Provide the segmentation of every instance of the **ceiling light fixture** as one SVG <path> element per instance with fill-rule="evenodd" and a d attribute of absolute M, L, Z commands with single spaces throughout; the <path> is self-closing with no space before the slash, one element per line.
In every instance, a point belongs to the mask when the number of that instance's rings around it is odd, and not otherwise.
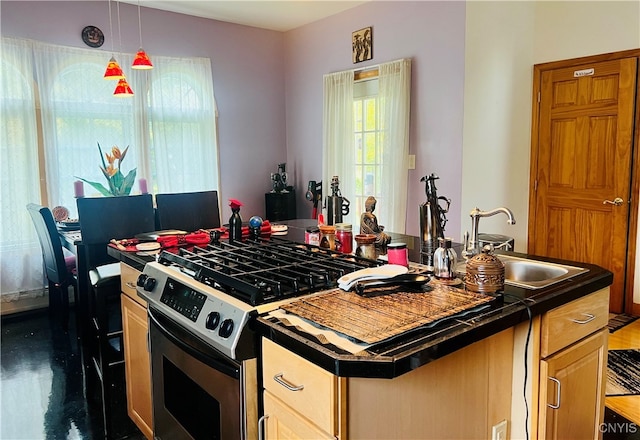
<path fill-rule="evenodd" d="M 119 81 L 114 91 L 113 95 L 117 97 L 132 97 L 134 94 L 131 88 L 127 82 L 125 76 L 124 78 L 124 74 Z M 121 54 L 122 43 L 121 38 L 120 14 L 119 7 L 119 1 L 116 1 L 117 8 L 118 30 L 120 50 L 119 53 Z"/>
<path fill-rule="evenodd" d="M 130 97 L 134 95 L 134 94 L 131 88 L 127 82 L 126 79 L 127 78 L 123 78 L 119 80 L 114 92 L 113 95 L 117 97 Z"/>
<path fill-rule="evenodd" d="M 111 0 L 109 0 L 109 18 L 110 28 L 112 55 L 111 59 L 109 61 L 103 77 L 109 80 L 118 80 L 124 78 L 123 72 L 121 68 L 116 60 L 114 56 L 114 43 L 113 34 L 112 21 Z"/>
<path fill-rule="evenodd" d="M 138 0 L 138 10 L 139 32 L 140 44 L 139 49 L 133 61 L 132 68 L 141 70 L 152 69 L 153 66 L 149 57 L 146 53 L 143 48 L 142 40 L 141 19 L 140 4 L 140 0 Z"/>

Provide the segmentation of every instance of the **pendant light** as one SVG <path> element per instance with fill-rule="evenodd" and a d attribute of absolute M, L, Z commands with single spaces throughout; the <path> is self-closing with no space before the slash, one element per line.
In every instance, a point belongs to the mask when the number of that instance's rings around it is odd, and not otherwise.
<path fill-rule="evenodd" d="M 112 51 L 112 55 L 109 61 L 103 77 L 109 80 L 119 80 L 124 78 L 123 72 L 121 68 L 116 60 L 114 56 L 114 43 L 113 34 L 112 21 L 111 0 L 109 0 L 109 16 L 110 30 Z"/>
<path fill-rule="evenodd" d="M 141 15 L 140 8 L 140 0 L 138 0 L 138 13 L 139 29 L 140 47 L 134 59 L 132 66 L 133 69 L 143 70 L 152 69 L 153 67 L 150 59 L 142 47 Z"/>
<path fill-rule="evenodd" d="M 114 91 L 113 95 L 117 97 L 132 97 L 134 94 L 131 88 L 127 82 L 125 76 L 124 78 L 124 74 L 121 79 L 119 79 L 118 83 Z M 121 54 L 121 46 L 122 48 L 121 37 L 120 17 L 119 8 L 119 3 L 117 0 L 117 8 L 118 28 L 120 51 Z"/>
<path fill-rule="evenodd" d="M 128 83 L 124 77 L 119 80 L 117 85 L 113 94 L 116 97 L 132 97 L 134 94 Z"/>

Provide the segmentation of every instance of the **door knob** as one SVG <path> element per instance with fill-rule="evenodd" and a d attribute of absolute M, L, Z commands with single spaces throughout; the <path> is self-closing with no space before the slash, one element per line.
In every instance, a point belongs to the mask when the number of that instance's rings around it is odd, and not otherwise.
<path fill-rule="evenodd" d="M 605 200 L 604 199 L 603 204 L 611 204 L 617 206 L 621 206 L 623 203 L 623 199 L 619 197 L 618 197 L 613 200 L 614 201 L 609 200 Z"/>

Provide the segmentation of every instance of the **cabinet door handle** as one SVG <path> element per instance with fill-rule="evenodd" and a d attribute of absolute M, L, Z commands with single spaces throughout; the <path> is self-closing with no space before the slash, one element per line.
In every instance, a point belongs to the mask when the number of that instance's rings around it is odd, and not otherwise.
<path fill-rule="evenodd" d="M 126 286 L 132 289 L 136 289 L 136 285 L 132 282 L 131 283 L 130 281 L 125 283 Z"/>
<path fill-rule="evenodd" d="M 258 423 L 258 440 L 262 440 L 265 438 L 266 428 L 266 420 L 270 417 L 268 416 L 270 415 L 266 414 L 259 418 Z"/>
<path fill-rule="evenodd" d="M 561 386 L 561 382 L 557 379 L 553 377 L 548 377 L 548 379 L 556 383 L 557 384 L 556 391 L 556 404 L 554 405 L 548 403 L 547 406 L 553 409 L 558 409 L 560 406 Z"/>
<path fill-rule="evenodd" d="M 585 324 L 595 319 L 595 315 L 587 313 L 583 313 L 581 314 L 585 316 L 588 318 L 583 320 L 573 319 L 571 321 L 578 324 Z"/>
<path fill-rule="evenodd" d="M 283 378 L 283 373 L 279 373 L 279 374 L 274 375 L 273 379 L 278 383 L 285 387 L 286 388 L 291 391 L 299 391 L 303 389 L 305 385 L 301 385 L 297 386 L 290 383 Z"/>

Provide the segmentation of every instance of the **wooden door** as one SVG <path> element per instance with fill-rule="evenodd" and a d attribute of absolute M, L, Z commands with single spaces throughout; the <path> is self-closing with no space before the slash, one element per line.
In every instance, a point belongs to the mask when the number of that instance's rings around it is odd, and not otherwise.
<path fill-rule="evenodd" d="M 614 277 L 610 300 L 610 311 L 622 313 L 625 291 L 625 278 L 627 274 L 627 246 L 629 235 L 629 217 L 634 127 L 634 113 L 637 88 L 637 57 L 631 57 L 545 70 L 538 71 L 539 102 L 534 110 L 534 139 L 532 147 L 532 164 L 528 250 L 532 254 L 596 264 L 611 271 Z"/>

